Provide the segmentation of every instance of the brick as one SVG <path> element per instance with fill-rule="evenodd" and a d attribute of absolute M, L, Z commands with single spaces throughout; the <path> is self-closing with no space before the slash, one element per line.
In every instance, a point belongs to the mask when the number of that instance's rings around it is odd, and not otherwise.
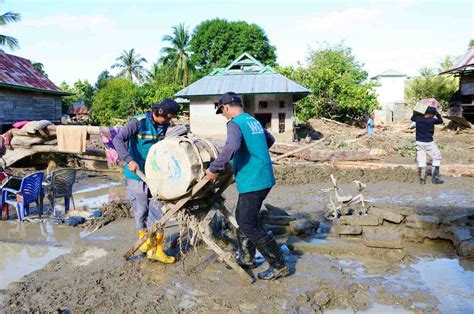
<path fill-rule="evenodd" d="M 474 239 L 470 239 L 472 240 L 465 241 L 460 243 L 457 249 L 458 254 L 463 257 L 469 258 L 473 258 L 474 256 Z"/>
<path fill-rule="evenodd" d="M 426 230 L 422 230 L 422 235 L 426 238 L 434 240 L 437 239 L 441 239 L 453 241 L 453 234 L 450 228 L 445 227 L 443 228 Z M 413 229 L 411 230 L 415 230 L 417 229 Z"/>
<path fill-rule="evenodd" d="M 400 235 L 390 234 L 365 234 L 364 237 L 364 242 L 366 246 L 371 247 L 384 248 L 399 249 L 403 248 L 402 240 Z"/>
<path fill-rule="evenodd" d="M 339 223 L 344 225 L 363 226 L 375 226 L 380 225 L 381 221 L 379 217 L 375 215 L 351 215 L 349 216 L 343 216 L 339 218 Z"/>
<path fill-rule="evenodd" d="M 414 209 L 410 208 L 401 208 L 399 211 L 400 214 L 404 216 L 408 216 L 416 214 L 416 211 Z"/>
<path fill-rule="evenodd" d="M 451 226 L 456 225 L 464 225 L 468 223 L 469 221 L 468 216 L 466 215 L 459 215 L 455 216 L 450 216 L 443 219 L 442 222 L 443 225 Z"/>
<path fill-rule="evenodd" d="M 370 211 L 370 213 L 378 216 L 384 220 L 386 220 L 386 221 L 398 224 L 402 222 L 404 218 L 404 216 L 393 212 L 377 208 L 371 208 Z"/>
<path fill-rule="evenodd" d="M 464 241 L 469 240 L 472 238 L 470 230 L 471 229 L 467 227 L 463 227 L 455 226 L 457 227 L 452 227 L 451 230 L 453 234 L 453 239 L 455 243 L 463 242 Z"/>
<path fill-rule="evenodd" d="M 333 227 L 335 232 L 336 233 L 340 235 L 358 235 L 362 234 L 362 228 L 361 226 L 343 225 L 337 225 Z"/>
<path fill-rule="evenodd" d="M 423 229 L 435 229 L 438 227 L 439 223 L 439 218 L 435 216 L 427 215 L 418 215 L 414 214 L 416 215 L 411 215 L 407 217 L 407 226 L 412 228 Z"/>

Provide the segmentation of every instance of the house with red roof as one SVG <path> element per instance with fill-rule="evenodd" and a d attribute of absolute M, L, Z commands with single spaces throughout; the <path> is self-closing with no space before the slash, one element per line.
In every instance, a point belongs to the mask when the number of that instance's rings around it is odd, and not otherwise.
<path fill-rule="evenodd" d="M 30 121 L 35 120 L 49 120 L 53 122 L 59 122 L 62 115 L 62 96 L 66 96 L 71 94 L 64 92 L 34 67 L 30 61 L 24 58 L 8 54 L 0 50 L 0 125 L 7 125 L 24 120 Z"/>

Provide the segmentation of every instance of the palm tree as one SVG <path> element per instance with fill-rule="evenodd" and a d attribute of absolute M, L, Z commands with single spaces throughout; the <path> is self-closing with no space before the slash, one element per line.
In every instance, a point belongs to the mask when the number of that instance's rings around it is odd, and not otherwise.
<path fill-rule="evenodd" d="M 151 68 L 148 72 L 147 70 L 147 80 L 150 81 L 157 81 L 159 80 L 162 69 L 162 64 L 158 63 L 160 62 L 156 62 L 154 63 L 153 63 Z"/>
<path fill-rule="evenodd" d="M 164 47 L 161 51 L 163 55 L 160 60 L 163 64 L 175 70 L 175 81 L 187 85 L 190 79 L 190 76 L 194 69 L 190 60 L 188 50 L 191 38 L 189 34 L 189 30 L 185 27 L 184 23 L 181 23 L 177 26 L 172 27 L 173 32 L 172 35 L 165 35 L 162 40 L 171 44 L 171 47 Z"/>
<path fill-rule="evenodd" d="M 112 68 L 118 68 L 122 70 L 116 76 L 124 77 L 133 81 L 134 76 L 140 84 L 143 81 L 145 70 L 142 64 L 148 61 L 140 55 L 135 53 L 135 49 L 128 50 L 130 51 L 123 50 L 122 55 L 115 60 L 119 61 L 113 65 L 112 64 Z"/>
<path fill-rule="evenodd" d="M 12 12 L 8 12 L 0 16 L 0 26 L 3 26 L 13 22 L 18 22 L 21 18 L 21 14 Z M 19 44 L 17 39 L 13 37 L 1 34 L 0 35 L 0 46 L 7 46 L 11 49 L 14 50 L 14 49 L 19 47 Z"/>
<path fill-rule="evenodd" d="M 425 66 L 426 67 L 422 67 L 419 71 L 420 75 L 424 78 L 428 78 L 434 75 L 434 73 L 433 69 L 430 68 Z"/>

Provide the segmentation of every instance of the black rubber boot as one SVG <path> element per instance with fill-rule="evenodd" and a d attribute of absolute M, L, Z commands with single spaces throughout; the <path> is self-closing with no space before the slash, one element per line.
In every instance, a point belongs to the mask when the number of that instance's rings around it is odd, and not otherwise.
<path fill-rule="evenodd" d="M 419 167 L 418 170 L 419 170 L 420 184 L 426 184 L 426 167 Z"/>
<path fill-rule="evenodd" d="M 445 181 L 440 178 L 439 166 L 434 166 L 432 170 L 432 183 L 435 184 L 443 184 L 444 182 Z"/>
<path fill-rule="evenodd" d="M 252 269 L 257 267 L 255 256 L 256 254 L 256 248 L 252 241 L 239 230 L 237 230 L 237 239 L 239 252 L 237 262 L 242 268 L 247 269 Z"/>
<path fill-rule="evenodd" d="M 272 280 L 289 275 L 289 269 L 284 260 L 284 258 L 280 250 L 279 246 L 273 236 L 270 232 L 269 235 L 257 243 L 257 247 L 262 255 L 264 256 L 269 265 L 268 269 L 258 274 L 258 279 L 268 280 Z"/>

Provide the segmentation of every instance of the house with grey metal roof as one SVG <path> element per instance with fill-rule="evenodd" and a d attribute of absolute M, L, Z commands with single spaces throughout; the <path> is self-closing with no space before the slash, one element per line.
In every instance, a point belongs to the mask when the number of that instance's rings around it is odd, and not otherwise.
<path fill-rule="evenodd" d="M 217 68 L 205 77 L 197 81 L 175 94 L 176 97 L 190 99 L 190 128 L 195 135 L 218 138 L 224 137 L 226 133 L 226 122 L 223 116 L 214 114 L 221 94 L 231 91 L 239 94 L 243 97 L 245 111 L 251 114 L 280 141 L 291 141 L 293 137 L 294 109 L 294 102 L 306 97 L 310 93 L 308 89 L 287 78 L 268 65 L 263 64 L 247 53 L 244 53 L 225 68 Z"/>
<path fill-rule="evenodd" d="M 71 94 L 63 92 L 51 81 L 33 66 L 29 60 L 16 56 L 8 54 L 0 50 L 0 125 L 11 124 L 18 121 L 25 120 L 41 120 L 45 119 L 55 122 L 59 122 L 62 114 L 62 96 L 66 96 Z"/>

